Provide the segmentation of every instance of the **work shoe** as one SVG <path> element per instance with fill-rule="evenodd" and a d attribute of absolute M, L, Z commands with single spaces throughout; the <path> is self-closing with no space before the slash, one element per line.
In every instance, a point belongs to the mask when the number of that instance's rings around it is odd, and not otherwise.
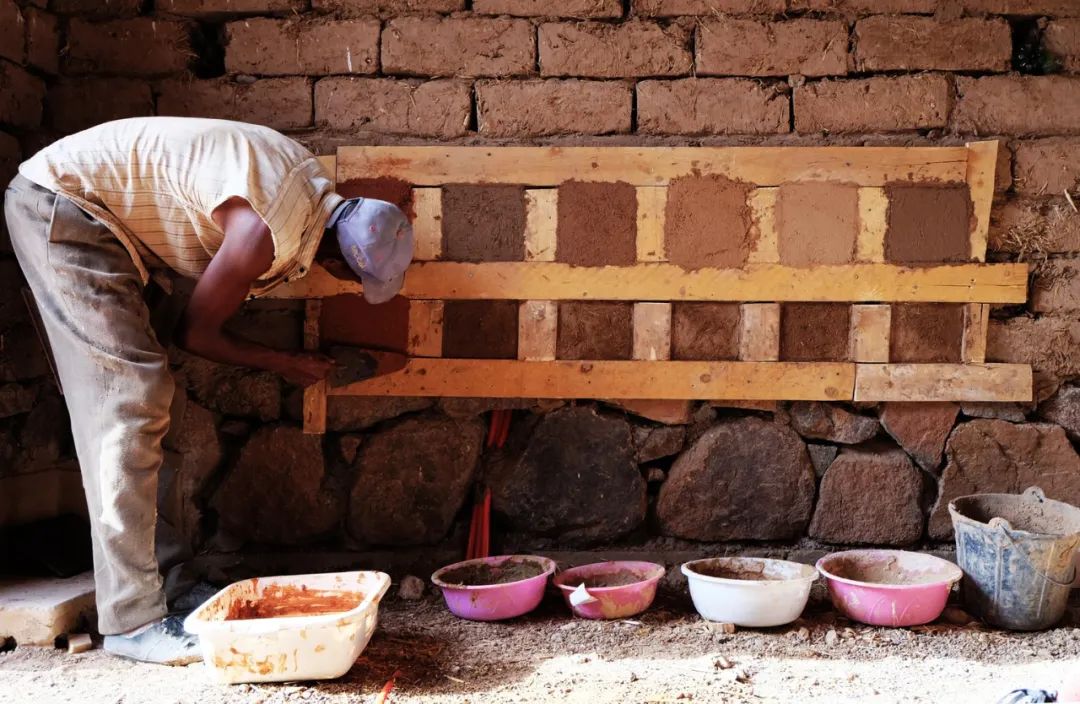
<path fill-rule="evenodd" d="M 167 616 L 129 634 L 109 635 L 104 638 L 103 649 L 114 655 L 143 662 L 175 666 L 193 663 L 203 659 L 198 647 L 198 639 L 183 630 L 183 618 L 179 616 Z"/>

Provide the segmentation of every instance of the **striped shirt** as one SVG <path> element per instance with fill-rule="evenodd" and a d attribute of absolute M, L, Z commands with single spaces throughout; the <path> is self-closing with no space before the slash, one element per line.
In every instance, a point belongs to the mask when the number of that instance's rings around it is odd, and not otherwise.
<path fill-rule="evenodd" d="M 191 118 L 151 117 L 112 121 L 59 140 L 20 165 L 20 174 L 41 186 L 69 198 L 108 227 L 127 248 L 146 283 L 151 271 L 166 269 L 191 278 L 199 278 L 222 243 L 225 235 L 210 217 L 215 208 L 234 196 L 244 198 L 268 225 L 274 244 L 274 260 L 269 270 L 252 286 L 251 295 L 260 295 L 279 283 L 303 276 L 310 267 L 330 215 L 342 199 L 333 192 L 333 179 L 314 155 L 298 143 L 269 128 L 231 121 Z"/>

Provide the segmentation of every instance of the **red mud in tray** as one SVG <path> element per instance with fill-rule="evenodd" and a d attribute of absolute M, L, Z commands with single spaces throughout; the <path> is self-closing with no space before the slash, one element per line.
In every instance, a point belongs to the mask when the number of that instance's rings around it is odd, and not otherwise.
<path fill-rule="evenodd" d="M 738 303 L 679 302 L 672 304 L 672 325 L 671 358 L 675 360 L 734 360 L 738 358 L 740 335 L 741 309 Z"/>
<path fill-rule="evenodd" d="M 558 189 L 556 261 L 578 266 L 627 266 L 635 263 L 637 256 L 637 198 L 635 186 L 622 182 L 596 183 L 571 181 L 563 183 Z"/>
<path fill-rule="evenodd" d="M 888 202 L 887 225 L 884 247 L 885 261 L 900 264 L 925 264 L 967 261 L 971 256 L 970 234 L 974 208 L 965 184 L 919 185 L 897 183 L 884 186 Z"/>
<path fill-rule="evenodd" d="M 232 602 L 223 620 L 246 620 L 317 615 L 346 612 L 355 608 L 363 602 L 364 596 L 361 592 L 316 590 L 291 585 L 272 585 L 265 588 L 256 600 L 243 599 Z"/>
<path fill-rule="evenodd" d="M 901 363 L 959 363 L 961 359 L 964 316 L 962 304 L 894 304 L 891 309 L 890 362 Z"/>
<path fill-rule="evenodd" d="M 744 266 L 756 240 L 756 231 L 751 226 L 750 209 L 746 201 L 752 186 L 719 176 L 692 176 L 673 180 L 669 185 L 667 204 L 665 210 L 665 249 L 669 261 L 690 271 L 706 267 L 725 268 L 740 268 Z"/>
<path fill-rule="evenodd" d="M 523 261 L 525 253 L 526 206 L 524 189 L 519 186 L 485 185 L 447 185 L 442 190 L 442 259 L 467 262 L 504 261 Z"/>
<path fill-rule="evenodd" d="M 785 303 L 781 305 L 780 357 L 781 361 L 847 361 L 849 354 L 850 305 L 843 303 Z"/>
<path fill-rule="evenodd" d="M 631 303 L 615 302 L 568 302 L 559 303 L 556 358 L 571 360 L 628 360 L 632 358 L 633 346 L 633 307 Z"/>
<path fill-rule="evenodd" d="M 517 353 L 519 303 L 514 301 L 471 300 L 467 301 L 446 301 L 444 310 L 443 331 L 443 356 L 447 358 L 478 359 L 516 359 Z"/>
<path fill-rule="evenodd" d="M 784 184 L 778 188 L 776 207 L 776 227 L 778 235 L 779 259 L 782 264 L 793 266 L 808 266 L 820 264 L 844 264 L 854 260 L 858 230 L 858 187 L 851 184 L 816 182 Z"/>

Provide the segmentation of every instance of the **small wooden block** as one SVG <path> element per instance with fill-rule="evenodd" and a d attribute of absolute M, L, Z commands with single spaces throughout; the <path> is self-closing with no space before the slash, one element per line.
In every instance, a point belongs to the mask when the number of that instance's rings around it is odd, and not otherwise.
<path fill-rule="evenodd" d="M 776 203 L 778 188 L 757 188 L 752 191 L 748 199 L 748 204 L 751 210 L 753 223 L 752 227 L 756 229 L 757 239 L 754 248 L 750 253 L 748 259 L 749 263 L 774 263 L 779 262 L 779 240 L 775 222 Z"/>
<path fill-rule="evenodd" d="M 327 402 L 326 398 L 327 382 L 323 380 L 305 388 L 303 394 L 303 431 L 307 434 L 324 434 L 326 430 L 326 422 Z M 319 323 L 322 305 L 321 300 L 306 300 L 305 305 L 305 314 L 303 330 L 303 342 L 305 351 L 318 351 L 320 346 L 320 338 Z"/>
<path fill-rule="evenodd" d="M 670 360 L 671 338 L 671 324 L 672 308 L 670 303 L 645 302 L 634 304 L 633 319 L 633 358 L 639 360 Z"/>
<path fill-rule="evenodd" d="M 667 187 L 636 187 L 638 205 L 637 218 L 637 261 L 641 262 L 658 261 L 666 261 L 664 242 L 665 213 L 667 198 Z"/>
<path fill-rule="evenodd" d="M 974 303 L 965 305 L 964 333 L 962 345 L 961 358 L 964 363 L 980 364 L 985 363 L 990 305 Z"/>
<path fill-rule="evenodd" d="M 547 361 L 554 360 L 556 356 L 558 318 L 558 304 L 553 301 L 523 301 L 520 306 L 519 316 L 518 359 L 530 361 Z"/>
<path fill-rule="evenodd" d="M 93 643 L 91 637 L 87 634 L 69 634 L 67 638 L 68 645 L 67 650 L 69 654 L 75 654 L 90 651 L 93 647 Z"/>
<path fill-rule="evenodd" d="M 887 216 L 888 200 L 884 190 L 880 188 L 863 187 L 858 189 L 859 226 L 856 244 L 856 262 L 884 262 L 884 244 L 887 227 Z"/>
<path fill-rule="evenodd" d="M 668 425 L 682 425 L 691 423 L 694 403 L 686 400 L 618 399 L 609 399 L 603 401 L 634 415 Z"/>
<path fill-rule="evenodd" d="M 337 158 L 335 153 L 330 155 L 322 155 L 317 157 L 318 160 L 336 182 Z"/>
<path fill-rule="evenodd" d="M 525 261 L 548 262 L 555 262 L 558 196 L 558 189 L 530 189 L 525 191 L 526 207 Z"/>
<path fill-rule="evenodd" d="M 409 307 L 408 336 L 407 350 L 410 356 L 417 357 L 440 357 L 442 353 L 444 302 L 440 300 L 411 300 Z"/>
<path fill-rule="evenodd" d="M 996 401 L 1031 402 L 1033 390 L 1032 367 L 1022 364 L 857 364 L 854 401 Z"/>
<path fill-rule="evenodd" d="M 971 239 L 971 258 L 977 261 L 985 261 L 991 208 L 994 192 L 995 175 L 999 145 L 998 140 L 967 143 L 968 155 L 966 181 L 969 187 L 973 208 Z"/>
<path fill-rule="evenodd" d="M 741 305 L 740 361 L 775 361 L 779 360 L 780 334 L 780 305 L 776 303 L 753 303 Z"/>
<path fill-rule="evenodd" d="M 714 401 L 710 402 L 710 406 L 717 408 L 730 408 L 748 410 L 753 410 L 767 412 L 776 412 L 778 405 L 777 401 L 752 401 L 730 400 L 728 401 Z"/>
<path fill-rule="evenodd" d="M 853 305 L 851 311 L 850 345 L 851 359 L 857 362 L 885 363 L 889 361 L 889 352 L 891 321 L 891 305 Z"/>
<path fill-rule="evenodd" d="M 415 188 L 413 192 L 413 204 L 415 215 L 413 226 L 415 240 L 414 261 L 431 261 L 440 259 L 442 251 L 442 190 L 437 188 Z"/>

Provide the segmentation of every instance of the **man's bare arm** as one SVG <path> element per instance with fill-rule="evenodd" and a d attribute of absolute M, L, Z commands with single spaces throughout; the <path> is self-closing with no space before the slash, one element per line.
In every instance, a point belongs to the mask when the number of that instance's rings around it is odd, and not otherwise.
<path fill-rule="evenodd" d="M 223 327 L 243 303 L 253 283 L 270 268 L 274 257 L 274 244 L 269 229 L 260 217 L 243 198 L 231 198 L 213 211 L 212 218 L 225 233 L 224 242 L 197 283 L 181 321 L 177 341 L 185 350 L 214 361 L 262 369 L 282 374 L 290 382 L 307 385 L 324 378 L 333 365 L 332 361 L 318 354 L 279 351 L 242 339 L 227 332 Z"/>

